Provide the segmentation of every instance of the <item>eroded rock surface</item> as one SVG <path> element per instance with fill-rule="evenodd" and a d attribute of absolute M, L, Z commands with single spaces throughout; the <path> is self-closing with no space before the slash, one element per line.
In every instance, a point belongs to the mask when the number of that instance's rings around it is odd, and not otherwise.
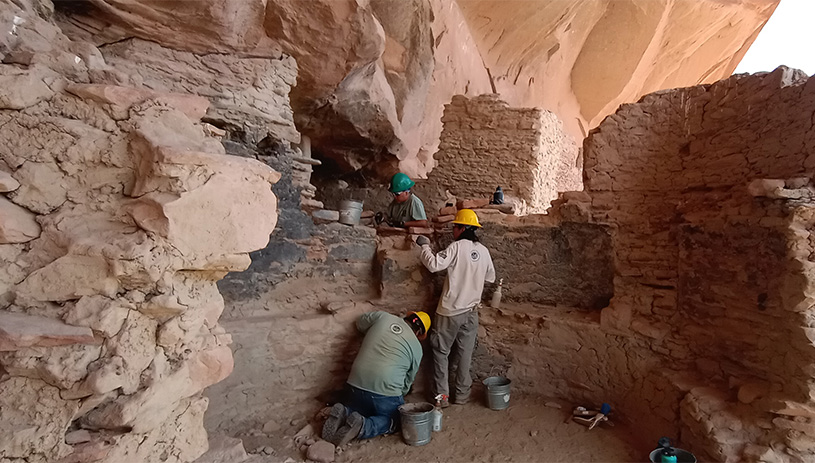
<path fill-rule="evenodd" d="M 300 80 L 292 95 L 298 128 L 314 140 L 314 149 L 321 157 L 334 159 L 345 172 L 363 169 L 384 177 L 398 168 L 414 176 L 424 176 L 434 166 L 432 156 L 438 145 L 443 107 L 455 94 L 474 96 L 496 92 L 513 107 L 539 106 L 555 113 L 565 124 L 566 131 L 579 140 L 618 106 L 655 90 L 715 81 L 731 73 L 777 5 L 779 0 L 673 2 L 668 0 L 532 1 L 511 3 L 486 0 L 371 0 L 367 1 L 341 0 L 204 1 L 196 4 L 203 12 L 190 21 L 190 10 L 143 1 L 93 0 L 94 8 L 71 12 L 64 24 L 71 34 L 89 37 L 99 45 L 135 36 L 177 49 L 201 54 L 210 52 L 277 58 L 281 50 L 297 60 Z M 27 97 L 33 101 L 48 92 L 43 88 Z"/>
<path fill-rule="evenodd" d="M 219 137 L 226 132 L 201 121 L 202 117 L 230 127 L 253 127 L 257 136 L 299 140 L 285 96 L 294 78 L 293 63 L 284 59 L 262 61 L 226 57 L 233 77 L 243 72 L 241 83 L 218 88 L 230 95 L 231 106 L 220 93 L 181 84 L 149 89 L 139 83 L 162 72 L 143 64 L 140 73 L 125 65 L 118 68 L 89 43 L 68 40 L 38 7 L 46 4 L 6 4 L 0 7 L 0 17 L 19 18 L 4 45 L 3 90 L 17 92 L 15 98 L 0 98 L 0 185 L 0 254 L 4 263 L 0 276 L 0 450 L 0 461 L 58 462 L 193 461 L 208 448 L 202 419 L 208 403 L 201 390 L 225 378 L 232 370 L 231 338 L 217 322 L 225 305 L 215 283 L 229 271 L 244 270 L 251 263 L 247 253 L 266 246 L 277 221 L 277 200 L 271 189 L 281 175 L 260 161 L 227 155 Z M 196 65 L 215 73 L 219 58 L 194 60 L 191 53 L 175 55 L 158 46 L 153 56 L 188 64 L 187 71 L 202 81 L 211 81 Z M 89 431 L 78 439 L 75 432 L 66 444 L 66 434 L 81 428 Z M 150 46 L 136 41 L 132 58 Z M 270 85 L 279 93 L 260 97 Z M 166 61 L 166 69 L 184 69 Z"/>

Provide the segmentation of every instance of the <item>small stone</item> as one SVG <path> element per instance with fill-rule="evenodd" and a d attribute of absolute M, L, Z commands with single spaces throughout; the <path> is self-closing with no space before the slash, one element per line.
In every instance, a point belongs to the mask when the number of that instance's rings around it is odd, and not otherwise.
<path fill-rule="evenodd" d="M 266 454 L 267 455 L 275 455 L 275 451 L 273 447 L 269 446 L 267 446 L 262 449 L 262 453 Z"/>
<path fill-rule="evenodd" d="M 88 430 L 78 430 L 70 432 L 65 435 L 65 443 L 69 445 L 73 445 L 91 441 L 91 436 Z"/>
<path fill-rule="evenodd" d="M 545 406 L 548 407 L 557 409 L 561 409 L 562 407 L 559 403 L 551 401 L 545 403 Z"/>
<path fill-rule="evenodd" d="M 534 430 L 536 431 L 530 431 L 529 435 L 532 437 L 534 437 L 538 436 L 539 432 L 540 431 Z"/>
<path fill-rule="evenodd" d="M 328 223 L 337 222 L 339 219 L 339 211 L 327 210 L 323 209 L 319 209 L 312 212 L 312 216 L 316 224 L 317 223 Z"/>
<path fill-rule="evenodd" d="M 583 191 L 568 191 L 561 193 L 561 197 L 566 201 L 591 202 L 591 196 L 587 192 Z"/>
<path fill-rule="evenodd" d="M 409 234 L 420 235 L 431 235 L 435 232 L 433 228 L 425 227 L 410 227 L 408 228 L 408 232 Z"/>
<path fill-rule="evenodd" d="M 4 198 L 0 196 L 0 244 L 19 243 L 24 243 L 39 237 L 41 230 L 39 223 L 35 220 L 36 215 Z"/>
<path fill-rule="evenodd" d="M 439 223 L 447 223 L 452 221 L 455 219 L 455 215 L 441 215 L 434 218 L 433 221 Z"/>
<path fill-rule="evenodd" d="M 9 174 L 3 171 L 0 171 L 0 192 L 10 192 L 15 190 L 20 187 L 20 183 L 16 180 Z"/>
<path fill-rule="evenodd" d="M 456 207 L 452 206 L 446 206 L 448 207 L 444 207 L 439 210 L 439 214 L 440 216 L 453 215 L 453 216 L 457 213 Z"/>
<path fill-rule="evenodd" d="M 360 215 L 361 218 L 371 218 L 375 216 L 375 215 L 374 211 L 363 211 Z"/>
<path fill-rule="evenodd" d="M 0 312 L 0 352 L 17 350 L 32 347 L 48 347 L 78 344 L 92 344 L 97 342 L 90 328 L 68 325 L 59 320 L 39 316 L 8 312 Z"/>
<path fill-rule="evenodd" d="M 775 197 L 778 191 L 785 187 L 785 181 L 777 179 L 755 179 L 748 184 L 748 192 L 755 197 Z"/>
<path fill-rule="evenodd" d="M 301 207 L 305 209 L 322 209 L 324 206 L 323 202 L 312 199 L 301 199 Z"/>
<path fill-rule="evenodd" d="M 296 419 L 292 419 L 290 422 L 291 427 L 292 426 L 296 426 L 297 422 L 297 420 Z"/>
<path fill-rule="evenodd" d="M 312 158 L 293 156 L 292 159 L 295 163 L 296 162 L 303 164 L 315 166 L 319 166 L 323 163 L 320 160 Z"/>
<path fill-rule="evenodd" d="M 489 204 L 489 200 L 487 197 L 482 199 L 472 199 L 468 200 L 458 201 L 456 205 L 457 209 L 472 209 L 481 208 Z"/>
<path fill-rule="evenodd" d="M 316 434 L 316 431 L 313 425 L 308 423 L 300 429 L 295 435 L 295 438 L 299 437 L 303 437 L 308 438 L 312 435 Z M 294 425 L 298 422 L 296 420 L 292 420 L 292 425 Z"/>
<path fill-rule="evenodd" d="M 271 420 L 264 424 L 264 425 L 262 429 L 263 433 L 266 434 L 271 434 L 276 432 L 280 430 L 280 425 L 275 420 Z"/>
<path fill-rule="evenodd" d="M 322 463 L 330 463 L 334 461 L 335 455 L 335 446 L 329 442 L 323 441 L 316 442 L 308 448 L 307 457 L 308 459 Z"/>
<path fill-rule="evenodd" d="M 310 446 L 314 444 L 315 444 L 315 440 L 313 438 L 309 438 L 306 440 L 306 444 Z"/>
<path fill-rule="evenodd" d="M 808 185 L 810 181 L 810 177 L 801 177 L 797 178 L 786 179 L 785 182 L 786 188 L 793 189 L 799 189 L 804 187 Z"/>

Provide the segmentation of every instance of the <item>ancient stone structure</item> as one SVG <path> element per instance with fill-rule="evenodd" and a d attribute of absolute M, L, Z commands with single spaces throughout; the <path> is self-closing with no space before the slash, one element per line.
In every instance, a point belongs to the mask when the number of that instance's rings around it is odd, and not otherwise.
<path fill-rule="evenodd" d="M 485 313 L 486 339 L 495 364 L 502 356 L 517 382 L 549 395 L 580 400 L 611 401 L 635 418 L 652 442 L 660 435 L 676 435 L 704 461 L 810 461 L 815 445 L 813 428 L 811 303 L 812 151 L 811 116 L 815 102 L 815 85 L 800 72 L 781 68 L 771 74 L 734 77 L 712 85 L 655 93 L 622 108 L 586 140 L 586 194 L 570 195 L 557 202 L 558 213 L 573 220 L 609 227 L 614 255 L 614 298 L 598 317 L 570 314 L 560 317 L 548 312 L 514 307 Z"/>
<path fill-rule="evenodd" d="M 207 449 L 206 428 L 245 437 L 292 435 L 344 380 L 358 344 L 352 321 L 363 311 L 434 308 L 442 278 L 420 268 L 408 234 L 327 223 L 311 210 L 328 205 L 315 201 L 309 145 L 337 174 L 357 169 L 383 175 L 398 167 L 420 176 L 433 166 L 442 106 L 456 93 L 452 107 L 486 104 L 480 115 L 517 128 L 527 113 L 475 95 L 499 92 L 508 105 L 555 108 L 572 134 L 593 125 L 618 104 L 657 87 L 712 80 L 729 72 L 777 2 L 559 2 L 498 9 L 489 1 L 319 1 L 196 2 L 194 6 L 112 0 L 58 5 L 39 0 L 0 5 L 0 257 L 0 463 L 193 461 Z M 815 452 L 812 301 L 813 143 L 811 116 L 815 110 L 815 81 L 785 68 L 769 75 L 735 77 L 710 85 L 659 92 L 623 107 L 589 135 L 585 147 L 585 191 L 562 193 L 547 214 L 518 217 L 493 208 L 477 209 L 500 276 L 505 278 L 505 306 L 484 309 L 474 376 L 505 372 L 518 390 L 571 401 L 611 402 L 618 414 L 638 423 L 644 437 L 677 436 L 704 461 L 811 461 Z M 440 218 L 430 233 L 437 248 L 449 241 L 449 226 Z M 542 130 L 555 119 L 533 109 Z M 288 97 L 300 69 L 292 110 Z M 301 140 L 295 121 L 312 137 Z"/>
<path fill-rule="evenodd" d="M 434 155 L 437 165 L 420 188 L 427 199 L 443 198 L 446 190 L 460 198 L 490 198 L 496 187 L 501 185 L 505 194 L 512 197 L 522 205 L 525 212 L 543 212 L 560 191 L 570 191 L 582 189 L 581 167 L 578 163 L 578 148 L 573 139 L 562 131 L 562 123 L 553 113 L 537 108 L 511 108 L 496 95 L 485 95 L 470 99 L 456 95 L 445 108 L 439 151 Z"/>
<path fill-rule="evenodd" d="M 221 53 L 249 57 L 274 57 L 282 51 L 297 60 L 300 83 L 291 95 L 299 128 L 311 138 L 320 157 L 333 159 L 344 172 L 361 169 L 384 178 L 397 168 L 419 178 L 431 170 L 440 132 L 443 107 L 456 94 L 471 96 L 498 92 L 509 104 L 519 107 L 542 107 L 558 114 L 571 135 L 579 139 L 620 104 L 659 89 L 714 81 L 730 75 L 780 0 L 674 2 L 665 0 L 536 1 L 518 2 L 510 8 L 492 0 L 368 0 L 316 0 L 305 3 L 299 0 L 206 0 L 181 7 L 149 1 L 92 0 L 78 8 L 61 8 L 63 28 L 84 31 L 91 42 L 99 45 L 137 36 L 170 48 L 202 54 Z"/>
<path fill-rule="evenodd" d="M 250 263 L 248 252 L 265 247 L 277 220 L 277 200 L 271 189 L 281 175 L 262 162 L 226 155 L 221 135 L 249 132 L 248 127 L 282 140 L 297 139 L 285 94 L 259 97 L 269 85 L 284 93 L 295 79 L 292 60 L 246 60 L 212 55 L 197 59 L 142 42 L 113 45 L 107 58 L 89 43 L 65 37 L 36 5 L 4 5 L 1 9 L 10 26 L 2 50 L 0 101 L 0 181 L 2 188 L 0 223 L 0 358 L 0 462 L 56 462 L 193 461 L 208 448 L 202 418 L 208 402 L 200 391 L 230 375 L 233 365 L 229 334 L 217 323 L 225 304 L 215 283 L 229 272 L 244 270 Z M 214 82 L 213 74 L 229 66 L 234 73 L 216 89 L 203 88 L 198 82 Z M 129 62 L 118 65 L 115 51 L 128 45 Z M 184 80 L 195 74 L 196 84 Z M 140 56 L 140 46 L 150 51 Z"/>
<path fill-rule="evenodd" d="M 700 381 L 674 378 L 672 388 L 683 402 L 670 404 L 687 440 L 712 460 L 729 461 L 813 458 L 815 434 L 809 423 L 813 419 L 811 314 L 810 283 L 812 196 L 811 174 L 813 142 L 810 116 L 815 106 L 815 82 L 798 71 L 781 68 L 770 74 L 726 79 L 708 87 L 695 87 L 650 95 L 635 105 L 625 105 L 586 141 L 586 187 L 591 196 L 592 221 L 615 225 L 612 240 L 616 253 L 614 298 L 608 312 L 606 328 L 648 341 L 650 349 L 679 369 L 696 372 Z"/>
<path fill-rule="evenodd" d="M 735 77 L 715 84 L 657 93 L 622 108 L 586 140 L 586 193 L 563 193 L 548 216 L 507 217 L 492 209 L 478 210 L 485 223 L 484 239 L 507 283 L 504 308 L 482 308 L 482 330 L 475 369 L 476 377 L 500 371 L 510 376 L 518 389 L 577 402 L 606 402 L 634 421 L 649 442 L 663 435 L 676 436 L 702 459 L 713 461 L 809 461 L 813 448 L 811 383 L 810 272 L 812 203 L 815 193 L 809 172 L 812 138 L 809 130 L 815 97 L 812 82 L 793 70 L 781 69 L 771 74 Z M 265 299 L 243 304 L 256 312 L 279 305 L 294 310 L 275 317 L 284 334 L 274 352 L 251 352 L 246 358 L 269 358 L 262 371 L 300 371 L 306 380 L 286 383 L 288 397 L 308 397 L 341 384 L 356 346 L 350 323 L 359 312 L 376 308 L 402 309 L 387 298 L 370 301 L 347 292 L 338 298 L 297 297 L 292 290 L 274 291 Z M 407 249 L 388 253 L 391 274 L 418 291 L 430 282 Z M 258 412 L 253 427 L 287 409 L 280 404 Z M 592 270 L 591 285 L 567 291 Z M 240 386 L 233 386 L 232 397 L 241 397 Z M 257 339 L 268 332 L 258 328 Z"/>
<path fill-rule="evenodd" d="M 236 370 L 231 376 L 206 391 L 212 403 L 207 415 L 208 429 L 252 438 L 250 432 L 270 427 L 281 432 L 297 432 L 280 424 L 282 417 L 301 418 L 321 405 L 314 397 L 329 398 L 324 393 L 339 388 L 345 380 L 361 340 L 352 325 L 358 315 L 370 310 L 387 310 L 395 313 L 421 309 L 432 311 L 442 287 L 443 275 L 432 275 L 419 264 L 417 249 L 405 234 L 376 234 L 372 228 L 347 226 L 339 224 L 308 225 L 304 222 L 300 228 L 286 227 L 273 234 L 268 248 L 252 254 L 253 262 L 247 271 L 230 275 L 218 284 L 230 306 L 221 321 L 234 340 Z M 547 216 L 516 217 L 488 209 L 478 210 L 486 227 L 482 236 L 505 280 L 506 301 L 590 311 L 599 323 L 599 309 L 606 306 L 611 297 L 613 272 L 609 232 L 604 227 L 586 223 L 561 224 Z M 438 246 L 449 244 L 449 230 L 437 236 Z M 426 389 L 425 377 L 422 373 L 416 383 L 417 392 Z M 310 234 L 304 238 L 292 233 L 298 229 Z M 502 362 L 484 354 L 485 361 Z M 287 210 L 281 205 L 281 224 Z M 274 391 L 275 400 L 270 400 L 270 391 Z"/>

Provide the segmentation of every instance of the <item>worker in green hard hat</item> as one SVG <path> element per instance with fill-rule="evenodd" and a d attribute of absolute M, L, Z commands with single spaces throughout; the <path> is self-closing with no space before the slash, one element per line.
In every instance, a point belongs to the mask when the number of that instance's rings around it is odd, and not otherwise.
<path fill-rule="evenodd" d="M 394 196 L 393 200 L 387 210 L 387 221 L 389 225 L 397 227 L 426 227 L 428 223 L 423 203 L 410 189 L 416 184 L 405 173 L 397 173 L 392 177 L 389 190 Z"/>

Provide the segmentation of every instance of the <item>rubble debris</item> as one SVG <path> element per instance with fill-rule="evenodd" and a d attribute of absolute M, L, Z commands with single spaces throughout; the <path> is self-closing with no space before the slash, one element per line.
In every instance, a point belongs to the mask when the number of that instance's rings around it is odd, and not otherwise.
<path fill-rule="evenodd" d="M 311 460 L 322 463 L 330 463 L 334 461 L 336 447 L 332 444 L 323 440 L 319 440 L 308 447 L 307 458 Z"/>

